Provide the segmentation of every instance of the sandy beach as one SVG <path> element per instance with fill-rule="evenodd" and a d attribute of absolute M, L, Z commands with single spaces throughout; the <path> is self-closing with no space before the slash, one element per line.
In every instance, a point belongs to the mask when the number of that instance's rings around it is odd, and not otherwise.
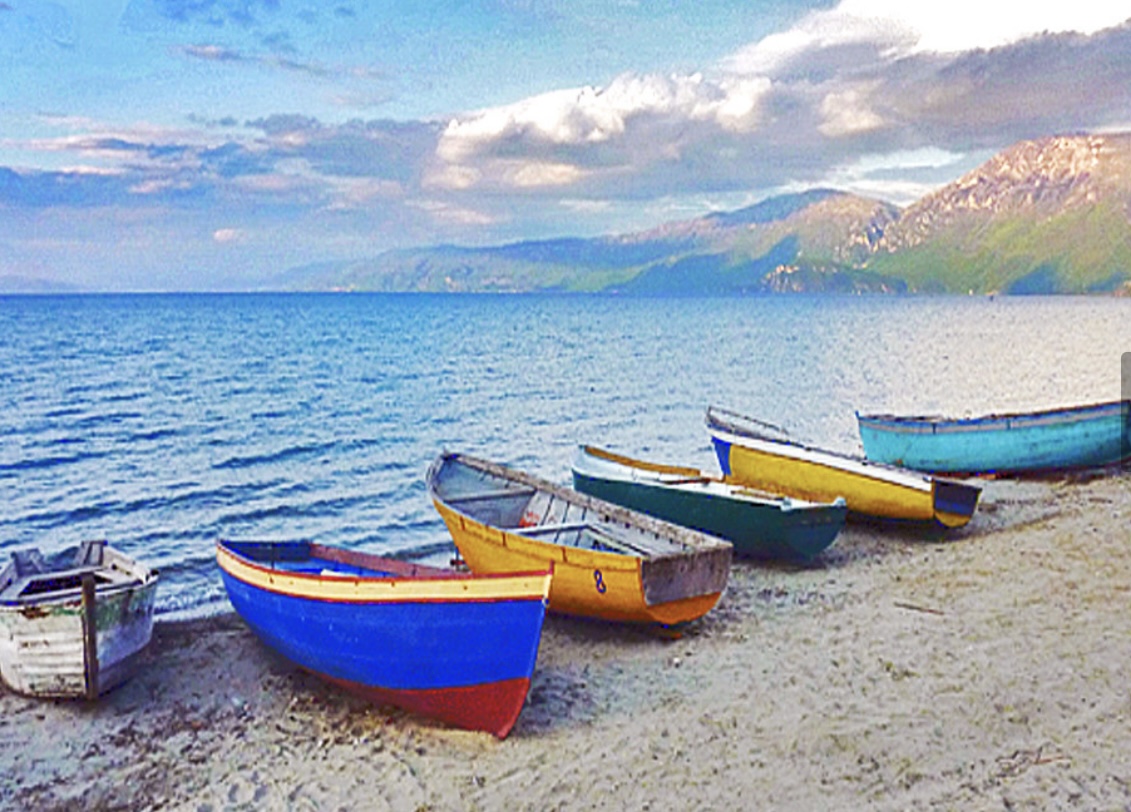
<path fill-rule="evenodd" d="M 1131 475 L 984 482 L 983 501 L 970 526 L 939 541 L 904 530 L 851 524 L 816 566 L 802 569 L 737 562 L 720 605 L 674 640 L 627 628 L 553 617 L 546 622 L 532 689 L 516 728 L 504 742 L 364 703 L 307 676 L 262 646 L 235 615 L 158 626 L 143 669 L 132 681 L 95 704 L 38 701 L 0 692 L 0 805 L 3 809 L 334 810 L 824 809 L 1093 810 L 1131 807 Z"/>

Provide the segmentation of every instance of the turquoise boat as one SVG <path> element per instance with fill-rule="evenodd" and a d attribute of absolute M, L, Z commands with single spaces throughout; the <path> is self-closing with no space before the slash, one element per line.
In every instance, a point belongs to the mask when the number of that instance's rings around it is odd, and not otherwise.
<path fill-rule="evenodd" d="M 871 460 L 933 473 L 1000 474 L 1021 474 L 1105 466 L 1129 458 L 1128 434 L 1130 401 L 1123 400 L 1025 413 L 997 414 L 971 418 L 909 417 L 882 414 L 856 415 L 866 456 Z"/>
<path fill-rule="evenodd" d="M 772 494 L 733 484 L 694 468 L 658 464 L 635 459 L 590 446 L 580 446 L 572 466 L 574 488 L 586 494 L 731 541 L 736 555 L 761 559 L 809 562 L 833 543 L 846 520 L 847 506 L 843 497 L 830 503 L 817 503 Z"/>

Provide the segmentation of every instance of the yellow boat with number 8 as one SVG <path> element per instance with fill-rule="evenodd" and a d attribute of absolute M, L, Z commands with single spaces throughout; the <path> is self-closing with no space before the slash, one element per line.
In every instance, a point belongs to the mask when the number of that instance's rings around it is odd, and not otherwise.
<path fill-rule="evenodd" d="M 554 612 L 613 621 L 673 626 L 698 619 L 716 605 L 727 582 L 733 546 L 722 539 L 665 522 L 594 498 L 510 468 L 463 454 L 444 453 L 431 465 L 427 477 L 429 493 L 467 566 L 476 573 L 507 573 L 554 567 L 548 606 Z"/>

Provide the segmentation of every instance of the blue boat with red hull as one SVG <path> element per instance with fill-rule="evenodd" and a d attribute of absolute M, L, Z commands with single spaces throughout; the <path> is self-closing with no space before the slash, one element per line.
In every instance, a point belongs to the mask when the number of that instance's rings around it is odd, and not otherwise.
<path fill-rule="evenodd" d="M 374 702 L 393 705 L 462 728 L 485 731 L 504 738 L 516 722 L 527 695 L 537 654 L 551 580 L 551 572 L 483 575 L 419 565 L 360 552 L 306 542 L 251 542 L 219 541 L 217 559 L 231 603 L 239 615 L 266 644 L 302 668 Z"/>

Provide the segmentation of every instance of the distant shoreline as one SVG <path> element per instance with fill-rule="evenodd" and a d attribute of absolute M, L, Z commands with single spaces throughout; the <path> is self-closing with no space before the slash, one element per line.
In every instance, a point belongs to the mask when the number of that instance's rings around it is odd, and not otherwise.
<path fill-rule="evenodd" d="M 1020 300 L 1045 298 L 1056 299 L 1121 299 L 1131 297 L 1131 291 L 1121 289 L 1107 292 L 1028 293 L 972 292 L 965 293 L 938 291 L 892 292 L 794 291 L 750 293 L 681 292 L 648 294 L 613 291 L 592 292 L 540 290 L 512 291 L 491 291 L 342 290 L 232 289 L 198 290 L 92 290 L 70 289 L 9 290 L 0 288 L 0 298 L 101 297 L 222 296 L 302 296 L 325 297 L 352 296 L 408 296 L 466 298 L 487 297 L 495 298 L 522 297 L 560 298 L 671 299 L 780 299 L 801 298 L 824 299 L 851 299 L 866 298 L 889 299 Z"/>

